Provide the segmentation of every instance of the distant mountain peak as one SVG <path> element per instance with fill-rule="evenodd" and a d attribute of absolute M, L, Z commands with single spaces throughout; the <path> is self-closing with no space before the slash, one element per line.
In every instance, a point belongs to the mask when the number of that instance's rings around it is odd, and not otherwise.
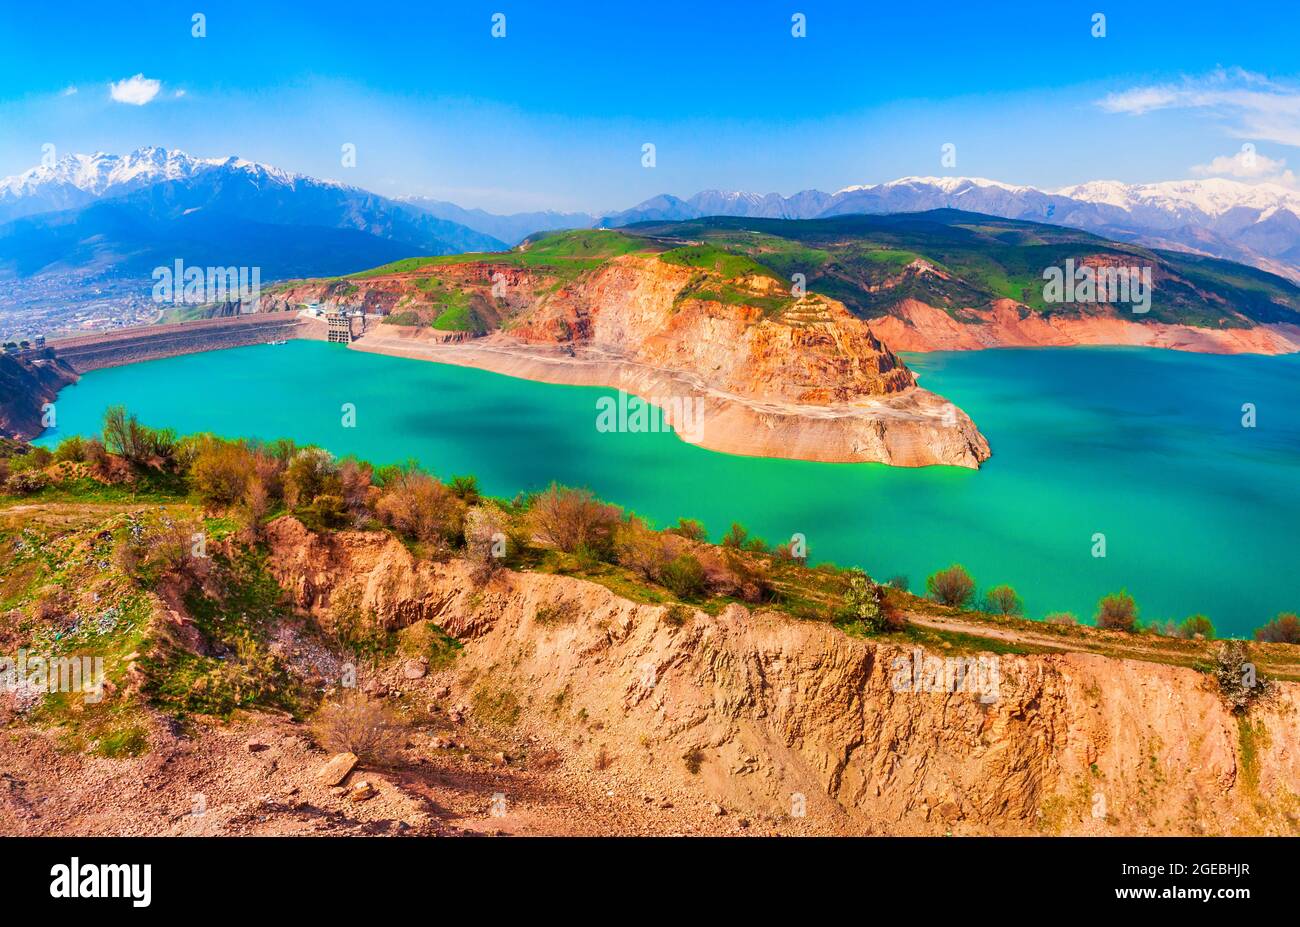
<path fill-rule="evenodd" d="M 116 195 L 155 183 L 187 179 L 206 171 L 217 169 L 238 170 L 289 184 L 303 177 L 269 165 L 243 159 L 233 155 L 223 158 L 196 158 L 179 149 L 167 149 L 160 146 L 143 146 L 124 155 L 100 152 L 91 155 L 79 154 L 66 155 L 51 165 L 39 165 L 17 175 L 0 179 L 0 201 L 40 196 L 44 191 L 57 190 L 67 193 L 74 189 L 94 198 Z"/>

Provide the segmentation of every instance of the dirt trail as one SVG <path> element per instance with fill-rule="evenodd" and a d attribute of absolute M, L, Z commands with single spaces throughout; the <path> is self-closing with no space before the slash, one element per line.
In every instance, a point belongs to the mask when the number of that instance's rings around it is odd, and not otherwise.
<path fill-rule="evenodd" d="M 1046 624 L 1041 631 L 1019 628 L 999 627 L 986 621 L 923 614 L 912 612 L 905 616 L 909 623 L 941 632 L 954 633 L 1059 653 L 1091 653 L 1118 659 L 1128 659 L 1190 667 L 1205 662 L 1209 652 L 1177 650 L 1172 648 L 1168 639 L 1115 632 L 1103 637 L 1097 635 L 1105 632 L 1087 631 L 1083 634 L 1055 633 Z M 1260 668 L 1274 678 L 1295 681 L 1300 680 L 1300 666 L 1294 661 L 1277 661 L 1264 654 L 1256 654 Z"/>

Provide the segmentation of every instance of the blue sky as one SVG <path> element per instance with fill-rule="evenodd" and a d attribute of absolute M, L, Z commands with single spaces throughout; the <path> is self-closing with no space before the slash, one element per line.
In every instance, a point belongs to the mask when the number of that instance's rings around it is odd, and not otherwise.
<path fill-rule="evenodd" d="M 1039 2 L 677 2 L 577 3 L 507 0 L 410 3 L 144 2 L 116 4 L 64 2 L 5 6 L 0 23 L 0 176 L 37 164 L 44 143 L 60 152 L 125 151 L 152 143 L 209 157 L 233 154 L 391 194 L 420 193 L 497 211 L 540 208 L 617 209 L 663 191 L 686 196 L 706 187 L 789 193 L 882 181 L 905 175 L 961 174 L 1050 187 L 1100 178 L 1147 182 L 1226 172 L 1247 179 L 1292 181 L 1286 167 L 1300 163 L 1300 3 Z M 1246 172 L 1233 159 L 1247 142 L 1262 156 Z M 206 14 L 207 37 L 191 38 L 191 12 Z M 791 37 L 791 15 L 806 14 L 807 38 Z M 1106 13 L 1106 38 L 1091 36 L 1093 12 Z M 340 165 L 341 145 L 356 144 L 357 166 Z M 641 166 L 641 145 L 656 144 L 656 167 Z M 496 11 L 506 14 L 506 38 L 489 34 Z M 956 167 L 940 164 L 941 145 L 956 144 Z"/>

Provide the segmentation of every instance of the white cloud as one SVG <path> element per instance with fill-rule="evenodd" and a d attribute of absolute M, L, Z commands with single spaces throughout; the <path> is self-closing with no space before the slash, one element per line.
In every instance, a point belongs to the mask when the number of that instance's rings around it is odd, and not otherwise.
<path fill-rule="evenodd" d="M 1096 102 L 1104 111 L 1137 116 L 1159 110 L 1195 110 L 1219 118 L 1229 134 L 1242 138 L 1251 138 L 1300 147 L 1300 86 L 1273 80 L 1266 76 L 1239 68 L 1221 68 L 1199 77 L 1185 77 L 1178 82 L 1140 86 L 1110 94 Z"/>
<path fill-rule="evenodd" d="M 186 91 L 183 89 L 179 89 L 174 92 L 174 97 L 178 99 L 183 97 L 186 95 Z"/>
<path fill-rule="evenodd" d="M 1294 172 L 1286 168 L 1286 160 L 1271 158 L 1255 151 L 1253 145 L 1247 144 L 1237 154 L 1214 157 L 1209 163 L 1191 166 L 1190 171 L 1193 176 L 1212 177 L 1230 177 L 1249 182 L 1269 182 L 1291 187 L 1297 186 Z"/>
<path fill-rule="evenodd" d="M 146 78 L 142 73 L 110 84 L 110 96 L 115 101 L 140 106 L 144 105 L 152 101 L 160 92 L 162 85 L 159 80 Z"/>
<path fill-rule="evenodd" d="M 62 96 L 66 97 L 74 95 L 78 93 L 78 88 L 74 85 L 70 85 L 61 92 Z"/>

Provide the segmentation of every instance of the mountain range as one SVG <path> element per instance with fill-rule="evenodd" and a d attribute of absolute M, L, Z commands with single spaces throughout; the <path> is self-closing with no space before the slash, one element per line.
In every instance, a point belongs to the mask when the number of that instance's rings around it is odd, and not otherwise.
<path fill-rule="evenodd" d="M 789 196 L 709 189 L 684 199 L 666 193 L 655 196 L 627 209 L 600 215 L 546 212 L 498 216 L 437 201 L 413 198 L 407 201 L 435 215 L 499 238 L 512 245 L 539 231 L 593 227 L 618 228 L 642 222 L 686 221 L 712 216 L 803 220 L 847 215 L 917 212 L 946 208 L 1083 229 L 1109 238 L 1240 261 L 1300 282 L 1300 191 L 1271 183 L 1249 184 L 1221 178 L 1130 184 L 1113 181 L 1095 181 L 1051 191 L 979 178 L 957 177 L 909 177 L 884 183 L 846 187 L 832 194 L 810 189 Z"/>
<path fill-rule="evenodd" d="M 183 152 L 152 147 L 125 155 L 72 155 L 0 182 L 0 279 L 46 277 L 86 281 L 147 276 L 152 268 L 181 259 L 190 264 L 255 264 L 270 279 L 307 273 L 345 273 L 404 256 L 504 249 L 502 240 L 359 188 L 299 175 L 238 158 L 196 159 Z"/>
<path fill-rule="evenodd" d="M 544 211 L 499 215 L 424 197 L 389 198 L 333 181 L 321 180 L 235 157 L 202 159 L 174 150 L 146 146 L 127 155 L 72 155 L 0 181 L 0 279 L 67 285 L 112 281 L 136 286 L 152 269 L 180 259 L 193 264 L 255 264 L 265 279 L 344 274 L 407 256 L 501 250 L 541 231 L 691 220 L 712 216 L 803 220 L 857 214 L 905 213 L 947 208 L 1082 229 L 1111 239 L 1235 260 L 1300 281 L 1300 192 L 1273 184 L 1249 184 L 1218 178 L 1143 184 L 1096 181 L 1051 191 L 979 178 L 915 177 L 827 192 L 808 190 L 791 195 L 708 190 L 685 199 L 664 193 L 624 210 L 602 214 Z"/>

